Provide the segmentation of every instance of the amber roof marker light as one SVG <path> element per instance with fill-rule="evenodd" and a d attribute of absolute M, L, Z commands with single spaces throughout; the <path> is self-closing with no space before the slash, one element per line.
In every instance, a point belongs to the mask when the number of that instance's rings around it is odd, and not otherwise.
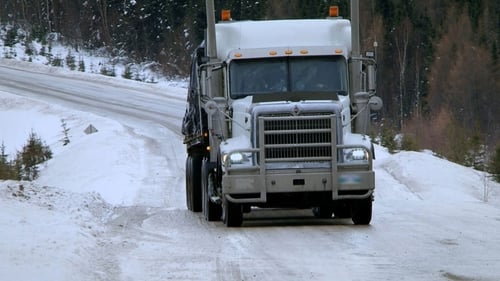
<path fill-rule="evenodd" d="M 329 17 L 339 17 L 339 7 L 337 6 L 330 6 L 329 9 Z"/>
<path fill-rule="evenodd" d="M 223 9 L 222 11 L 221 9 L 221 21 L 230 21 L 231 19 L 231 11 L 227 9 Z"/>

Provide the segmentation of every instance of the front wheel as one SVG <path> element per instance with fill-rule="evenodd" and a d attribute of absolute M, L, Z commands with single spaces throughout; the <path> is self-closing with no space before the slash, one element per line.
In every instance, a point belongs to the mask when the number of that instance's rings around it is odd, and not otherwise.
<path fill-rule="evenodd" d="M 238 227 L 242 225 L 243 219 L 243 210 L 241 205 L 236 203 L 233 203 L 224 198 L 223 209 L 223 218 L 224 224 L 228 227 Z"/>
<path fill-rule="evenodd" d="M 222 213 L 222 209 L 220 205 L 213 202 L 210 199 L 211 196 L 215 187 L 215 179 L 214 172 L 209 169 L 207 159 L 205 158 L 202 164 L 202 185 L 201 183 L 202 191 L 203 213 L 204 216 L 207 221 L 215 221 L 220 220 Z"/>
<path fill-rule="evenodd" d="M 366 225 L 370 224 L 372 217 L 372 197 L 368 197 L 370 198 L 359 200 L 353 203 L 353 209 L 352 220 L 354 224 L 359 225 Z"/>
<path fill-rule="evenodd" d="M 188 210 L 195 212 L 202 212 L 201 176 L 201 166 L 202 156 L 197 154 L 193 154 L 188 156 L 186 160 L 186 201 Z"/>
<path fill-rule="evenodd" d="M 192 211 L 193 207 L 193 203 L 192 192 L 193 187 L 192 184 L 192 157 L 188 155 L 186 159 L 185 172 L 185 185 L 186 201 L 186 205 L 188 209 L 188 210 Z"/>
<path fill-rule="evenodd" d="M 334 218 L 351 218 L 352 216 L 351 209 L 351 205 L 349 202 L 341 201 L 337 201 L 333 207 L 333 210 Z"/>

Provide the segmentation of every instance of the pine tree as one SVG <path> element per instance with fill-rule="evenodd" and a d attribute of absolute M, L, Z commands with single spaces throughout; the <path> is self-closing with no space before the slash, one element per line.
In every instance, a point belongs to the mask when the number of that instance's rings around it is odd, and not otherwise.
<path fill-rule="evenodd" d="M 16 162 L 21 165 L 22 169 L 20 177 L 23 180 L 32 180 L 37 178 L 39 174 L 38 165 L 53 157 L 52 156 L 52 152 L 48 146 L 32 131 L 27 142 L 20 153 L 18 153 L 18 158 Z"/>
<path fill-rule="evenodd" d="M 9 163 L 7 159 L 8 156 L 5 151 L 7 149 L 6 148 L 3 141 L 0 147 L 0 179 L 9 179 L 10 177 L 10 167 Z"/>
<path fill-rule="evenodd" d="M 65 146 L 70 143 L 69 134 L 69 130 L 71 129 L 67 127 L 67 124 L 65 120 L 63 119 L 61 119 L 61 125 L 63 130 L 62 132 L 63 134 L 63 138 L 61 140 L 63 144 L 63 146 Z"/>
<path fill-rule="evenodd" d="M 500 182 L 500 145 L 498 145 L 496 149 L 495 153 L 492 159 L 491 160 L 489 167 L 489 172 L 492 174 L 495 181 Z"/>

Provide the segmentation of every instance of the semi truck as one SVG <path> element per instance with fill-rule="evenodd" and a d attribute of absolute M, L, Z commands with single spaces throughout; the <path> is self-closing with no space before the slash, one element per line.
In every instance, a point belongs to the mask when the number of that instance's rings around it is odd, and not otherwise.
<path fill-rule="evenodd" d="M 340 17 L 338 7 L 332 6 L 322 19 L 233 20 L 229 10 L 222 10 L 220 19 L 216 24 L 213 0 L 206 0 L 207 26 L 205 39 L 193 52 L 186 108 L 182 130 L 187 151 L 186 168 L 186 205 L 191 212 L 201 212 L 207 221 L 222 220 L 227 227 L 237 227 L 243 225 L 245 214 L 259 208 L 288 208 L 311 209 L 314 216 L 321 218 L 351 218 L 354 224 L 371 224 L 375 177 L 373 169 L 374 149 L 368 134 L 371 113 L 382 108 L 382 100 L 376 96 L 376 63 L 373 49 L 360 55 L 358 0 L 351 1 L 351 20 Z"/>

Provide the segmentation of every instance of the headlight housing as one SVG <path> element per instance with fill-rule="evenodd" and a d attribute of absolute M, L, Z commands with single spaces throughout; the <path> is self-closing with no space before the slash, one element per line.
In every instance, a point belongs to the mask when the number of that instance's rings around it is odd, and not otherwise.
<path fill-rule="evenodd" d="M 347 149 L 343 149 L 343 162 L 346 163 L 365 162 L 369 161 L 369 154 L 367 150 L 362 148 L 349 148 Z"/>
<path fill-rule="evenodd" d="M 236 164 L 243 164 L 243 163 L 248 161 L 248 157 L 243 153 L 239 152 L 235 152 L 227 154 L 226 153 L 222 155 L 222 162 L 224 166 L 228 160 L 229 162 L 229 166 Z"/>

